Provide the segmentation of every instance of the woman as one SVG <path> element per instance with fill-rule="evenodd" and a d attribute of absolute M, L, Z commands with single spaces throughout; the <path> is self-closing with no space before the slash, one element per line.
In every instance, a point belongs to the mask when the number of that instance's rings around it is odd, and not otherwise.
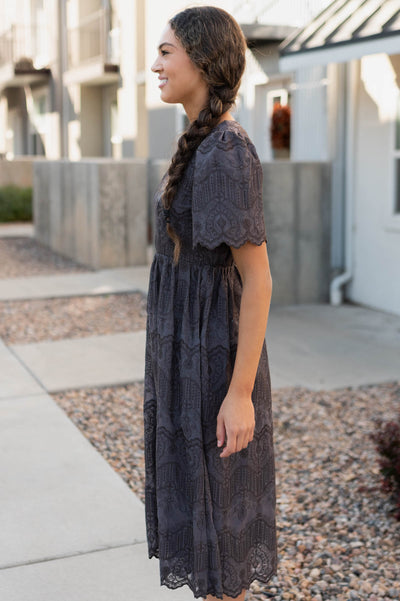
<path fill-rule="evenodd" d="M 161 583 L 173 589 L 188 584 L 195 597 L 243 601 L 249 584 L 256 579 L 267 583 L 276 570 L 275 489 L 269 368 L 264 338 L 267 322 L 272 286 L 267 254 L 262 202 L 262 173 L 257 154 L 244 129 L 233 119 L 229 111 L 235 100 L 245 64 L 245 39 L 236 21 L 222 9 L 203 6 L 184 10 L 171 19 L 162 34 L 153 71 L 159 76 L 162 101 L 182 104 L 190 123 L 178 142 L 178 147 L 156 196 L 156 250 L 149 281 L 144 412 L 145 421 L 146 519 L 149 554 L 160 558 Z"/>

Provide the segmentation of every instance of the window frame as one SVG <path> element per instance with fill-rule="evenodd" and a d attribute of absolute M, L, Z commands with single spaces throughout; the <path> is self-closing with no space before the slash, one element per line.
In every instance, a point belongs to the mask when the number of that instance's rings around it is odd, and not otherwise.
<path fill-rule="evenodd" d="M 394 103 L 394 113 L 391 122 L 391 133 L 390 138 L 391 142 L 389 168 L 389 175 L 390 187 L 389 200 L 386 219 L 385 228 L 388 231 L 400 232 L 400 166 L 397 166 L 400 161 L 400 88 Z"/>

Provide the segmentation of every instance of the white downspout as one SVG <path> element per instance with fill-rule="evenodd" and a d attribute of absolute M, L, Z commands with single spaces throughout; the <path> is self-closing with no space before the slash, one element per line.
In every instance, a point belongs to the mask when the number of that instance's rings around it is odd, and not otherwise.
<path fill-rule="evenodd" d="M 344 185 L 345 222 L 344 226 L 345 230 L 345 271 L 341 274 L 333 279 L 330 285 L 330 304 L 336 306 L 340 305 L 343 301 L 343 292 L 342 287 L 353 278 L 353 232 L 354 210 L 354 158 L 356 107 L 359 68 L 358 61 L 353 60 L 348 64 L 346 64 L 346 95 L 345 118 L 345 162 Z"/>

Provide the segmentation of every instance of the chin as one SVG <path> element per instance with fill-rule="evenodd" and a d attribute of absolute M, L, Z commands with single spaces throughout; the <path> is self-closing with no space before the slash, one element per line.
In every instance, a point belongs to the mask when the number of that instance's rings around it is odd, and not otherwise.
<path fill-rule="evenodd" d="M 163 102 L 171 104 L 175 104 L 180 102 L 180 100 L 175 98 L 170 95 L 166 94 L 163 94 L 161 90 L 161 93 L 160 98 Z"/>

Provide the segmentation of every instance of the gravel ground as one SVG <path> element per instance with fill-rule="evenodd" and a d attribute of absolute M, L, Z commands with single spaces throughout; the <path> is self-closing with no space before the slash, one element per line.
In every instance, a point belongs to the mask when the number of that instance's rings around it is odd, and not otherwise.
<path fill-rule="evenodd" d="M 0 278 L 11 278 L 25 276 L 44 275 L 57 273 L 95 271 L 90 268 L 79 264 L 53 251 L 32 238 L 26 237 L 9 237 L 7 238 L 0 238 Z"/>
<path fill-rule="evenodd" d="M 253 583 L 247 601 L 285 600 L 304 601 L 391 601 L 400 599 L 400 525 L 394 518 L 389 501 L 379 490 L 380 481 L 376 453 L 368 434 L 374 430 L 374 420 L 378 418 L 389 419 L 398 414 L 400 396 L 400 382 L 317 392 L 301 388 L 277 389 L 273 394 L 275 429 L 275 443 L 278 495 L 278 515 L 280 563 L 278 576 L 268 585 Z M 142 500 L 144 492 L 144 476 L 142 402 L 143 383 L 128 386 L 70 391 L 53 395 L 55 400 Z"/>
<path fill-rule="evenodd" d="M 0 301 L 0 336 L 6 344 L 20 344 L 37 342 L 47 340 L 55 340 L 133 331 L 145 329 L 146 323 L 146 297 L 141 293 L 108 294 L 95 296 L 71 297 L 54 299 L 40 299 L 16 301 Z"/>

